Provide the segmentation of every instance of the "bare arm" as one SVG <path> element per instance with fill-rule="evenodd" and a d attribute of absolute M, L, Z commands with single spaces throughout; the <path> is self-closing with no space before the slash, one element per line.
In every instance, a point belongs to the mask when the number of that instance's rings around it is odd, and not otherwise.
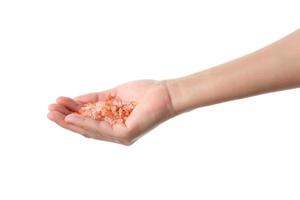
<path fill-rule="evenodd" d="M 195 108 L 218 103 L 265 93 L 298 87 L 300 86 L 300 29 L 284 38 L 258 51 L 235 60 L 221 65 L 195 74 L 180 78 L 166 81 L 167 85 L 172 101 L 173 107 L 176 113 L 184 112 Z"/>
<path fill-rule="evenodd" d="M 265 93 L 292 88 L 300 87 L 300 29 L 285 38 L 258 51 L 222 65 L 191 75 L 181 78 L 163 81 L 145 80 L 136 81 L 123 84 L 108 90 L 84 95 L 73 99 L 64 97 L 58 98 L 55 104 L 50 104 L 48 118 L 62 127 L 87 137 L 119 143 L 127 145 L 131 144 L 147 132 L 159 124 L 172 117 L 186 111 L 203 106 Z M 75 114 L 84 103 L 100 101 L 104 101 L 108 95 L 115 95 L 125 100 L 137 102 L 137 105 L 127 119 L 124 124 L 116 124 L 112 126 L 102 121 L 98 121 Z"/>

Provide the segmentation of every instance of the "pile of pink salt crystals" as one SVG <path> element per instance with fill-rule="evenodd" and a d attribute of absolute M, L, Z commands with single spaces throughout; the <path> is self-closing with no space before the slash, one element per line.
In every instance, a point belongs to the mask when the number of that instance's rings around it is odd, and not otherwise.
<path fill-rule="evenodd" d="M 126 120 L 136 105 L 136 102 L 130 102 L 122 101 L 122 99 L 116 96 L 113 96 L 109 95 L 106 99 L 105 101 L 100 101 L 93 103 L 87 103 L 82 106 L 78 112 L 80 115 L 91 118 L 95 120 L 108 122 L 111 126 L 117 123 L 125 123 Z"/>

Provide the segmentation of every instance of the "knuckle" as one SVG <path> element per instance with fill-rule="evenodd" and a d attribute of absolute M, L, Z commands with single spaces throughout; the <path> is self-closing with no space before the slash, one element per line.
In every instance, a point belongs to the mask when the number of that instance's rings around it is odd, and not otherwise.
<path fill-rule="evenodd" d="M 82 134 L 82 136 L 84 136 L 86 138 L 91 138 L 91 136 L 87 134 Z"/>
<path fill-rule="evenodd" d="M 129 146 L 133 144 L 134 142 L 133 138 L 128 135 L 126 135 L 122 137 L 119 137 L 119 140 L 120 144 L 127 146 Z"/>
<path fill-rule="evenodd" d="M 129 146 L 133 144 L 137 139 L 135 136 L 136 135 L 135 132 L 131 131 L 128 131 L 124 132 L 120 134 L 119 133 L 117 137 L 119 141 L 119 143 L 120 143 L 124 145 Z"/>
<path fill-rule="evenodd" d="M 130 140 L 130 137 L 128 133 L 120 133 L 120 135 L 119 133 L 117 137 L 122 141 L 126 141 Z"/>
<path fill-rule="evenodd" d="M 134 143 L 130 140 L 119 140 L 119 143 L 123 145 L 128 146 L 132 145 Z"/>

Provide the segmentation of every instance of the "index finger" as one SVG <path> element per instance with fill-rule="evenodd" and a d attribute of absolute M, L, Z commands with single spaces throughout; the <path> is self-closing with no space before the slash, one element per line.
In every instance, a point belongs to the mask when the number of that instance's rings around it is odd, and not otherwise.
<path fill-rule="evenodd" d="M 59 104 L 64 106 L 71 111 L 74 111 L 75 112 L 79 110 L 81 106 L 79 102 L 77 102 L 71 98 L 67 97 L 58 97 L 56 101 Z"/>
<path fill-rule="evenodd" d="M 91 103 L 99 101 L 105 100 L 110 92 L 108 91 L 101 91 L 103 92 L 98 92 L 90 93 L 78 96 L 73 99 L 75 100 L 82 103 Z"/>

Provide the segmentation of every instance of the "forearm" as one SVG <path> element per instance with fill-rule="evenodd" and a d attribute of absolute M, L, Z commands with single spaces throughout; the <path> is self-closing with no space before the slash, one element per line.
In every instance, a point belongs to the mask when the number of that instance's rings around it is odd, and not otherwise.
<path fill-rule="evenodd" d="M 235 60 L 207 70 L 195 74 L 180 78 L 166 81 L 168 89 L 175 112 L 180 113 L 199 107 L 218 103 L 231 100 L 243 98 L 264 93 L 299 87 L 300 85 L 300 32 L 299 30 L 284 38 L 258 51 Z"/>

